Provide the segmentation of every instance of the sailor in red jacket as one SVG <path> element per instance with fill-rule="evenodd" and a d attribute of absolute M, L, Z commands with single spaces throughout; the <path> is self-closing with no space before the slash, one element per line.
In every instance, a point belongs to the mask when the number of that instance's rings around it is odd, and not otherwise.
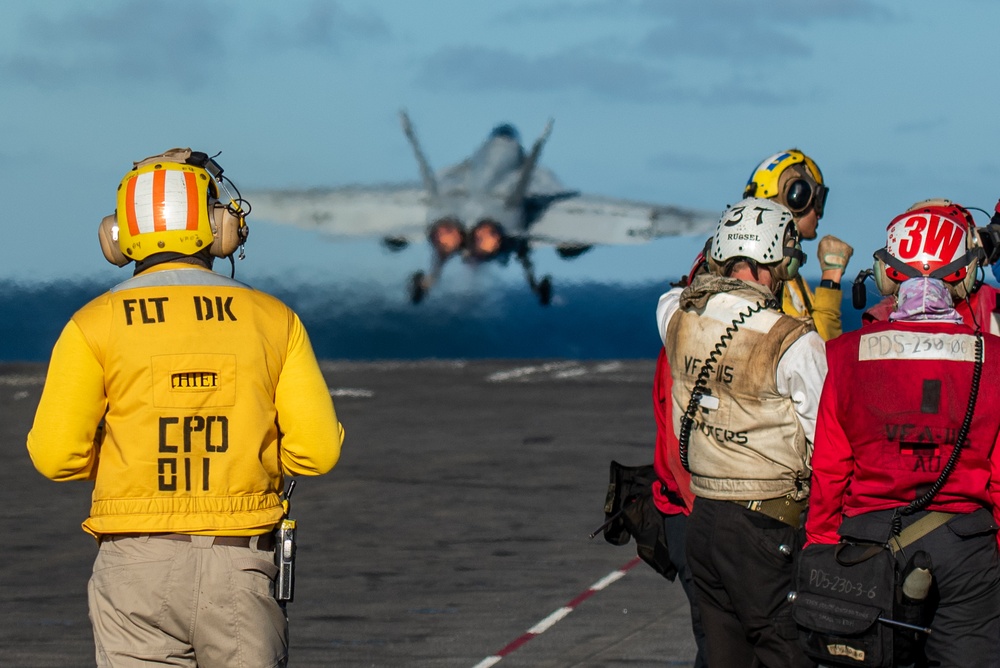
<path fill-rule="evenodd" d="M 983 255 L 970 213 L 963 208 L 943 200 L 920 203 L 888 224 L 886 247 L 876 253 L 875 279 L 883 295 L 899 294 L 889 319 L 847 334 L 827 343 L 828 371 L 820 404 L 812 464 L 812 490 L 806 525 L 807 543 L 835 543 L 843 538 L 886 545 L 904 529 L 932 511 L 954 515 L 896 554 L 902 568 L 921 551 L 929 561 L 933 584 L 924 621 L 932 630 L 922 649 L 930 666 L 1000 666 L 1000 567 L 996 535 L 1000 512 L 1000 395 L 994 380 L 1000 376 L 1000 339 L 987 333 L 988 323 L 967 324 L 953 305 L 967 298 Z"/>

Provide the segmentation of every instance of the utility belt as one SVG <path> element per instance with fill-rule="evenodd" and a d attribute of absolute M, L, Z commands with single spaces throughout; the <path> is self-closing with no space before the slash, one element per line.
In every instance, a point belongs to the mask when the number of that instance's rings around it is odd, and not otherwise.
<path fill-rule="evenodd" d="M 756 500 L 748 501 L 736 500 L 732 502 L 753 511 L 760 513 L 777 520 L 797 529 L 802 526 L 803 516 L 808 504 L 808 499 L 796 500 L 789 494 L 788 496 L 764 500 Z"/>
<path fill-rule="evenodd" d="M 275 537 L 273 532 L 251 536 L 204 536 L 210 538 L 213 546 L 224 546 L 248 548 L 252 546 L 261 551 L 272 551 L 275 547 Z M 121 534 L 106 534 L 101 536 L 101 542 L 110 541 L 147 536 L 151 539 L 162 539 L 185 542 L 192 542 L 192 535 L 180 533 L 125 533 Z"/>

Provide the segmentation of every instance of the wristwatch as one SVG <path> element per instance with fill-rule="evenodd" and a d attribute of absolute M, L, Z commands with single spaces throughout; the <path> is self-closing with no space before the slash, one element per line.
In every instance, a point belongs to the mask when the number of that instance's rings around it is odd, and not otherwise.
<path fill-rule="evenodd" d="M 821 279 L 819 286 L 824 288 L 828 288 L 837 290 L 841 290 L 841 285 L 839 282 L 828 279 Z"/>

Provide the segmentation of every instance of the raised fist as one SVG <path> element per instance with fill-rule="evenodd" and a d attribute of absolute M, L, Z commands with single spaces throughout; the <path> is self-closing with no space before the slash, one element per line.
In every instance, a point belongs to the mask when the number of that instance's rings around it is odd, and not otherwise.
<path fill-rule="evenodd" d="M 819 241 L 818 248 L 818 255 L 821 271 L 826 271 L 831 270 L 843 273 L 847 266 L 850 259 L 853 254 L 853 248 L 845 242 L 831 235 L 826 235 Z"/>

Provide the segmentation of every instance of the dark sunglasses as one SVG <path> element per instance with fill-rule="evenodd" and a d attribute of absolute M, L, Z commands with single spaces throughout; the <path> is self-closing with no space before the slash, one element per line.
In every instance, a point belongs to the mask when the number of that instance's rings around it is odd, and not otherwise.
<path fill-rule="evenodd" d="M 826 198 L 829 188 L 821 185 L 815 185 L 804 179 L 795 179 L 788 187 L 785 199 L 790 210 L 796 214 L 805 212 L 811 205 L 815 210 L 818 217 L 822 217 Z"/>

